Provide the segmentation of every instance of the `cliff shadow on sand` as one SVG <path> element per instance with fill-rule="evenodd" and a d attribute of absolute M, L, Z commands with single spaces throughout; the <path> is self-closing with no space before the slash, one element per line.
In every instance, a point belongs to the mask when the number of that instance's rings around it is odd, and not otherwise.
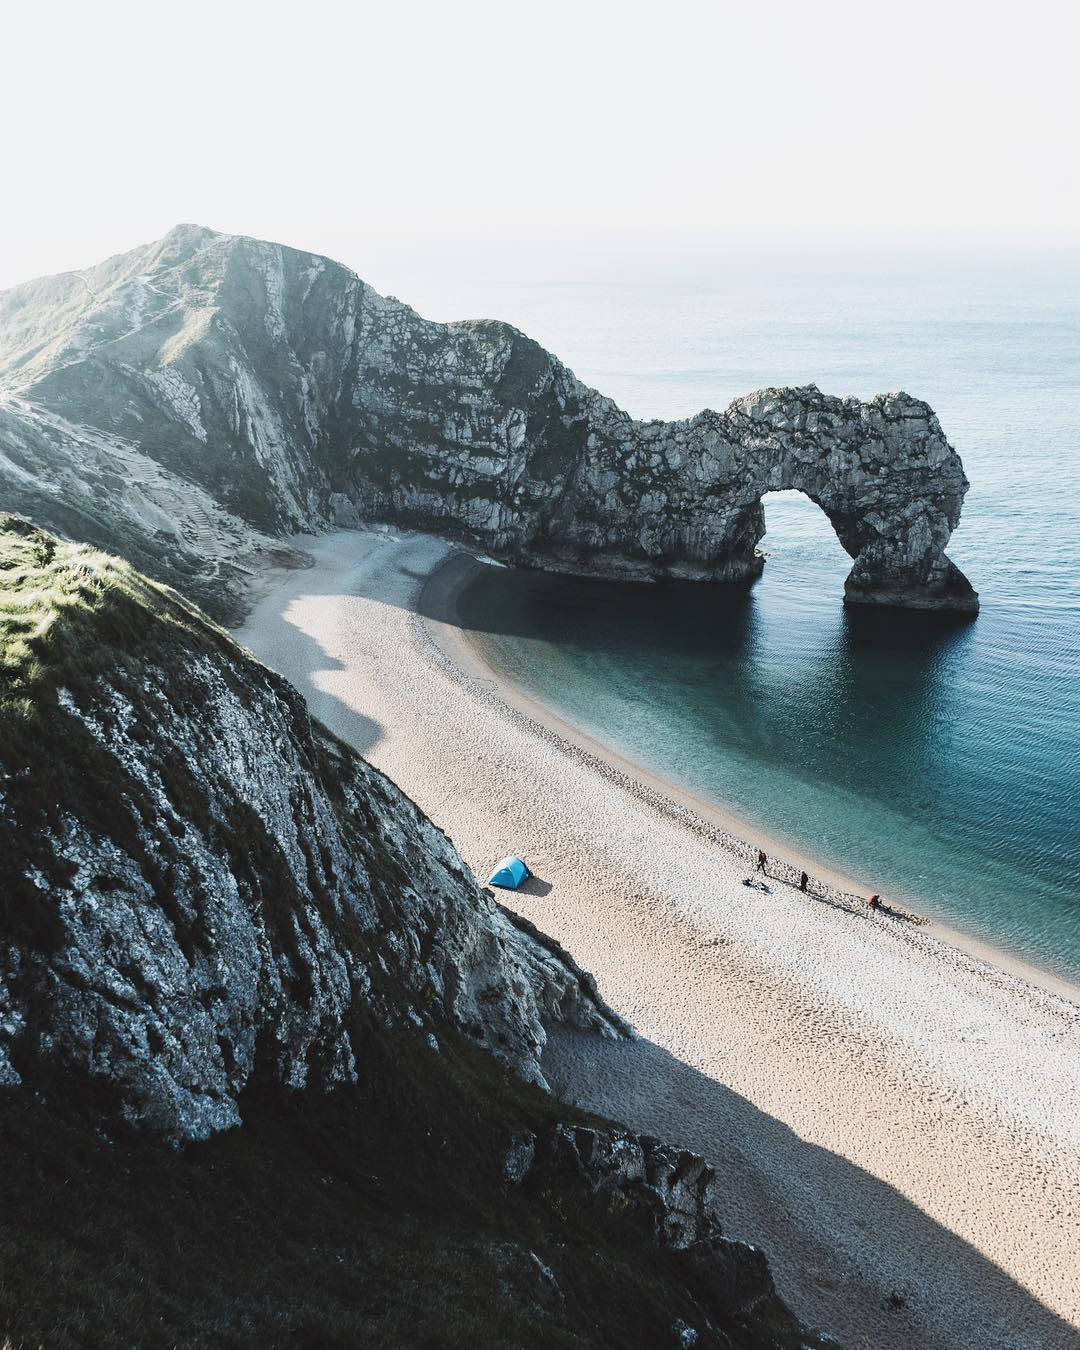
<path fill-rule="evenodd" d="M 287 608 L 281 611 L 265 609 L 260 616 L 260 660 L 275 669 L 302 669 L 305 675 L 302 691 L 311 714 L 361 754 L 366 756 L 378 744 L 383 734 L 381 725 L 332 691 L 334 677 L 348 670 L 346 663 L 329 653 L 325 646 L 309 635 L 295 622 L 290 620 Z M 244 642 L 243 629 L 236 633 L 239 641 Z"/>
<path fill-rule="evenodd" d="M 744 1097 L 645 1040 L 614 1049 L 610 1057 L 594 1046 L 579 1069 L 560 1078 L 560 1039 L 547 1052 L 555 1086 L 575 1102 L 701 1151 L 718 1170 L 719 1217 L 726 1230 L 775 1253 L 784 1293 L 801 1315 L 837 1331 L 845 1344 L 926 1348 L 979 1345 L 991 1350 L 1071 1350 L 1076 1336 L 1066 1322 L 970 1243 L 922 1211 L 893 1186 L 839 1154 L 801 1140 L 789 1127 Z M 321 568 L 303 581 L 310 594 L 347 595 L 450 623 L 445 600 L 454 587 L 418 586 L 428 573 L 403 561 L 394 547 L 382 552 L 369 532 L 364 538 L 378 560 L 336 585 Z M 962 638 L 967 626 L 939 617 L 910 616 L 912 625 L 924 635 L 925 649 L 906 715 L 933 696 L 936 664 L 942 647 Z M 840 612 L 847 643 L 884 661 L 905 640 L 887 614 L 871 611 Z M 724 606 L 710 587 L 711 603 L 732 616 L 728 636 L 739 646 L 753 625 L 753 604 L 742 594 Z M 457 579 L 477 563 L 466 553 L 448 551 L 449 562 L 434 573 L 436 580 Z M 314 644 L 309 653 L 315 673 L 336 658 Z M 695 588 L 642 585 L 641 593 L 653 597 Z M 831 701 L 829 672 L 821 672 L 823 701 Z M 325 707 L 321 715 L 333 726 L 334 710 Z M 614 584 L 592 581 L 581 585 L 603 589 Z M 292 675 L 306 692 L 308 682 L 295 670 Z M 882 1130 L 882 1153 L 890 1148 L 887 1131 Z M 521 622 L 510 613 L 507 627 Z"/>
<path fill-rule="evenodd" d="M 845 1346 L 893 1350 L 952 1350 L 976 1346 L 986 1350 L 1076 1350 L 1080 1332 L 960 1236 L 937 1222 L 891 1185 L 838 1154 L 807 1141 L 735 1091 L 645 1038 L 609 1043 L 560 1030 L 550 1038 L 542 1063 L 554 1091 L 582 1109 L 617 1114 L 642 1133 L 656 1134 L 701 1154 L 715 1168 L 717 1211 L 724 1234 L 760 1245 L 767 1255 L 781 1295 L 801 1318 L 829 1328 Z M 882 1150 L 889 1149 L 888 1126 L 866 1125 L 880 1133 Z"/>

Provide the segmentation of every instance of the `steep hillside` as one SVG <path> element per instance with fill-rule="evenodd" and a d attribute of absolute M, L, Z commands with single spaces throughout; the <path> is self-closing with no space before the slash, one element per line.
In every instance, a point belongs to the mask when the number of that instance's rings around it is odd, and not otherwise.
<path fill-rule="evenodd" d="M 267 563 L 287 565 L 304 561 L 289 544 L 263 534 L 222 508 L 205 488 L 168 470 L 136 443 L 86 426 L 78 426 L 39 405 L 19 399 L 0 404 L 0 505 L 77 540 L 117 553 L 150 575 L 177 588 L 223 622 L 234 622 L 242 615 L 250 576 Z"/>
<path fill-rule="evenodd" d="M 6 517 L 0 521 L 0 1046 L 0 1337 L 27 1345 L 317 1344 L 591 1346 L 793 1346 L 811 1343 L 776 1298 L 762 1256 L 720 1237 L 712 1172 L 697 1158 L 584 1117 L 546 1094 L 538 1061 L 547 1025 L 566 1023 L 604 1035 L 626 1034 L 587 976 L 560 947 L 504 912 L 467 872 L 450 843 L 394 786 L 310 719 L 299 694 L 248 656 L 193 606 L 119 561 Z"/>
<path fill-rule="evenodd" d="M 0 486 L 12 504 L 44 523 L 63 524 L 48 508 L 78 491 L 82 439 L 97 437 L 155 462 L 175 480 L 191 482 L 247 529 L 275 536 L 336 521 L 393 520 L 467 539 L 509 559 L 563 569 L 626 575 L 741 580 L 761 572 L 762 494 L 797 487 L 821 505 L 854 562 L 845 593 L 849 601 L 975 610 L 976 594 L 944 554 L 967 488 L 962 465 L 929 406 L 902 393 L 864 401 L 823 396 L 814 386 L 766 390 L 681 422 L 636 422 L 522 333 L 499 322 L 430 323 L 328 259 L 264 242 L 181 225 L 162 240 L 84 272 L 29 283 L 0 295 L 0 375 L 11 421 L 1 423 Z M 63 494 L 54 489 L 65 473 L 56 456 L 10 444 L 20 421 L 31 421 L 31 441 L 59 419 L 78 429 Z M 149 473 L 142 475 L 144 495 L 159 499 Z M 52 497 L 40 496 L 42 473 Z"/>
<path fill-rule="evenodd" d="M 37 1081 L 55 1070 L 76 1069 L 117 1097 L 123 1115 L 179 1137 L 201 1137 L 239 1121 L 237 1099 L 257 1072 L 289 1087 L 355 1082 L 359 1055 L 344 1026 L 348 1011 L 360 1001 L 388 1026 L 413 1025 L 434 1037 L 450 1026 L 463 1031 L 536 1082 L 545 1019 L 618 1034 L 619 1026 L 566 955 L 524 931 L 477 886 L 444 836 L 388 781 L 310 720 L 299 694 L 248 656 L 188 603 L 148 581 L 123 562 L 7 521 L 0 556 L 3 650 L 0 932 L 17 945 L 0 959 L 0 1082 Z"/>

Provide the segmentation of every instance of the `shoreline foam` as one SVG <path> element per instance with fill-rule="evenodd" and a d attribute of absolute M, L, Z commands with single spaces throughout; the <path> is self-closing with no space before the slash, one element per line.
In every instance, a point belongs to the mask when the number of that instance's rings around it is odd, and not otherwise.
<path fill-rule="evenodd" d="M 424 585 L 455 549 L 429 536 L 370 529 L 311 540 L 313 568 L 273 578 L 238 636 L 301 689 L 316 714 L 386 772 L 443 828 L 478 874 L 511 846 L 533 865 L 537 880 L 503 900 L 560 941 L 596 976 L 603 995 L 637 1028 L 635 1040 L 616 1044 L 558 1033 L 544 1056 L 549 1081 L 584 1106 L 703 1153 L 717 1170 L 717 1205 L 727 1233 L 764 1247 L 782 1295 L 800 1315 L 852 1345 L 1076 1350 L 1080 1316 L 1080 1008 L 1056 994 L 987 966 L 913 925 L 897 924 L 806 899 L 782 884 L 758 893 L 741 886 L 746 864 L 653 803 L 641 782 L 568 753 L 560 736 L 504 701 L 494 676 L 454 675 L 430 631 Z"/>

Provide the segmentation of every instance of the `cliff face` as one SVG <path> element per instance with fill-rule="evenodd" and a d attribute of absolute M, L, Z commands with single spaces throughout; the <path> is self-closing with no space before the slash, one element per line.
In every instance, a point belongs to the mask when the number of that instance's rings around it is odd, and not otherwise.
<path fill-rule="evenodd" d="M 251 658 L 192 605 L 120 561 L 0 516 L 0 1153 L 19 1164 L 0 1169 L 0 1335 L 6 1343 L 68 1346 L 329 1344 L 727 1348 L 820 1346 L 779 1301 L 762 1254 L 720 1236 L 713 1171 L 693 1155 L 586 1118 L 545 1092 L 539 1059 L 547 1025 L 566 1024 L 607 1036 L 627 1034 L 586 975 L 559 946 L 501 909 L 467 871 L 449 841 L 387 780 L 311 720 L 298 693 Z"/>
<path fill-rule="evenodd" d="M 620 575 L 742 579 L 761 570 L 755 547 L 765 528 L 759 499 L 765 491 L 797 487 L 822 506 L 854 562 L 845 593 L 850 601 L 975 610 L 976 594 L 943 553 L 967 492 L 963 469 L 929 406 L 901 393 L 865 401 L 825 397 L 814 387 L 766 390 L 680 423 L 636 422 L 523 334 L 498 322 L 430 323 L 326 259 L 257 241 L 181 226 L 162 241 L 81 274 L 31 283 L 0 296 L 0 378 L 7 383 L 10 418 L 67 418 L 199 485 L 241 525 L 273 535 L 334 520 L 389 519 L 462 537 L 508 559 L 544 566 Z M 17 448 L 0 461 L 0 474 L 19 509 L 40 511 L 41 471 Z"/>
<path fill-rule="evenodd" d="M 356 1080 L 364 1059 L 348 1028 L 358 1004 L 388 1028 L 410 1024 L 437 1038 L 457 1029 L 538 1084 L 545 1025 L 565 1022 L 617 1035 L 622 1027 L 567 955 L 522 930 L 477 884 L 445 837 L 387 780 L 309 719 L 301 697 L 187 604 L 118 561 L 8 522 L 0 564 L 5 653 L 0 773 L 0 1084 L 37 1083 L 74 1071 L 112 1098 L 122 1116 L 176 1138 L 202 1137 L 239 1122 L 238 1098 L 255 1079 L 324 1091 Z"/>

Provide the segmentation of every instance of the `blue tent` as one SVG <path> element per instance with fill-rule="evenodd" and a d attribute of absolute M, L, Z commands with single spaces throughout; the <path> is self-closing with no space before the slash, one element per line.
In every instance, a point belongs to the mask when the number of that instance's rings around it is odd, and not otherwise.
<path fill-rule="evenodd" d="M 490 885 L 512 890 L 516 890 L 530 874 L 529 868 L 519 857 L 511 855 L 499 862 L 489 878 Z"/>

